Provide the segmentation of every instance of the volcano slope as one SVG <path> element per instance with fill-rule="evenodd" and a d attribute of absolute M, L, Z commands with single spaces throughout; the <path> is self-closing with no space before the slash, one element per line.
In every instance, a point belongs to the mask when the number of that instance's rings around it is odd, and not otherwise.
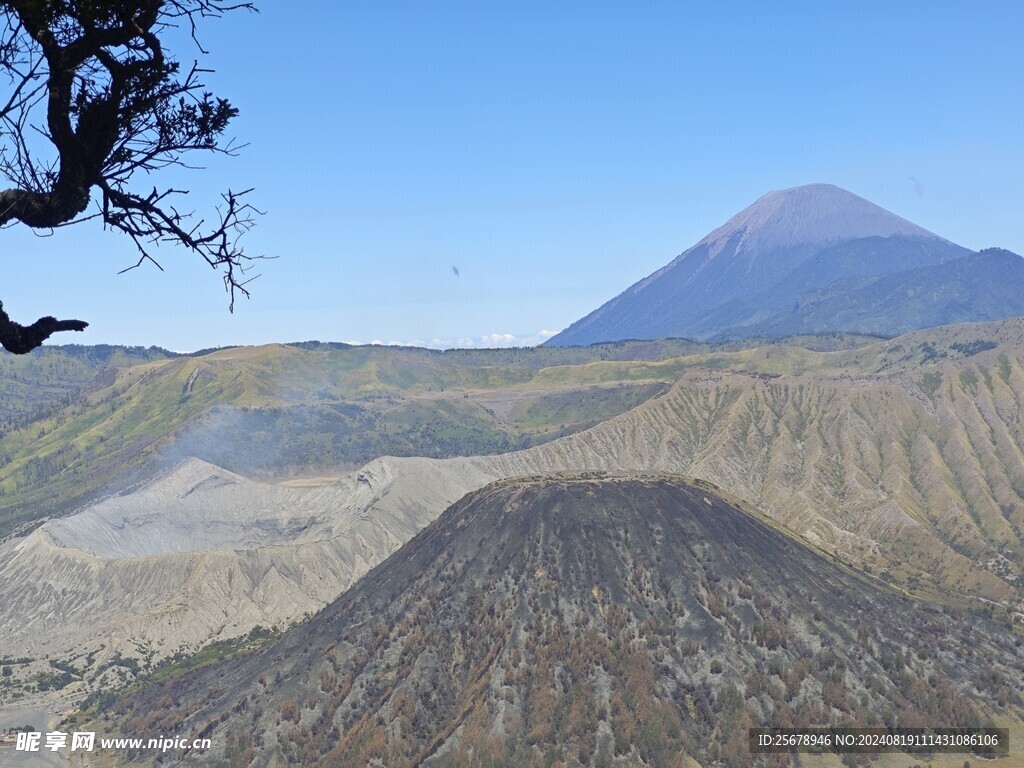
<path fill-rule="evenodd" d="M 147 688 L 107 712 L 119 722 L 106 726 L 126 735 L 194 733 L 212 738 L 213 750 L 174 757 L 175 764 L 254 766 L 283 765 L 632 765 L 685 766 L 687 754 L 703 765 L 783 764 L 782 758 L 751 758 L 746 740 L 749 725 L 879 724 L 964 726 L 981 724 L 995 710 L 1020 713 L 1023 704 L 1011 681 L 1024 675 L 1024 662 L 1012 631 L 983 620 L 969 620 L 892 590 L 793 539 L 768 518 L 704 482 L 669 476 L 603 476 L 593 473 L 499 481 L 465 497 L 313 619 L 253 654 Z"/>

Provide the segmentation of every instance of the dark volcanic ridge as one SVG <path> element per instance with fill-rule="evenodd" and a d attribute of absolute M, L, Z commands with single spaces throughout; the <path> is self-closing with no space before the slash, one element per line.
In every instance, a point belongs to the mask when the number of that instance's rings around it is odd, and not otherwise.
<path fill-rule="evenodd" d="M 1024 663 L 1013 632 L 979 618 L 915 601 L 801 544 L 768 519 L 704 482 L 664 476 L 614 477 L 593 474 L 499 481 L 468 495 L 321 613 L 257 653 L 150 687 L 120 703 L 114 713 L 120 733 L 201 733 L 212 738 L 215 749 L 183 758 L 189 764 L 272 765 L 612 765 L 685 766 L 688 754 L 704 765 L 749 766 L 748 726 L 842 725 L 962 726 L 983 724 L 991 711 L 1023 709 L 1012 681 L 1024 675 Z M 768 757 L 757 764 L 782 765 L 784 756 Z"/>
<path fill-rule="evenodd" d="M 823 183 L 769 192 L 659 270 L 640 281 L 546 342 L 550 346 L 571 346 L 618 340 L 681 337 L 706 341 L 840 331 L 895 335 L 911 330 L 943 324 L 1000 319 L 1024 314 L 1024 260 L 977 255 L 838 187 Z"/>

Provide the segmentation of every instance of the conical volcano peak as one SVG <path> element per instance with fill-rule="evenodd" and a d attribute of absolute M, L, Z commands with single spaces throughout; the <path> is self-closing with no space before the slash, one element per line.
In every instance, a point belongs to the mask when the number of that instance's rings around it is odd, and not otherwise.
<path fill-rule="evenodd" d="M 897 235 L 935 239 L 932 233 L 850 192 L 830 184 L 812 184 L 769 192 L 710 234 L 701 242 L 711 245 L 714 254 L 739 234 L 738 251 L 768 251 L 804 245 L 827 245 L 843 241 L 867 237 L 889 237 Z"/>
<path fill-rule="evenodd" d="M 773 337 L 840 331 L 891 336 L 915 329 L 937 325 L 1000 319 L 1024 314 L 1024 298 L 1006 287 L 1020 284 L 1024 261 L 988 259 L 983 268 L 965 261 L 974 253 L 835 185 L 817 183 L 768 192 L 668 263 L 545 342 L 551 346 L 571 346 L 623 340 L 680 337 L 704 341 L 749 337 Z"/>
<path fill-rule="evenodd" d="M 813 551 L 790 532 L 739 507 L 708 484 L 669 476 L 608 478 L 576 476 L 492 484 L 469 494 L 311 620 L 253 653 L 153 684 L 118 704 L 118 731 L 139 739 L 163 724 L 210 736 L 213 748 L 189 754 L 189 766 L 224 765 L 242 742 L 252 765 L 386 765 L 390 767 L 540 764 L 571 766 L 676 766 L 700 764 L 751 765 L 747 728 L 830 721 L 835 711 L 854 714 L 857 723 L 938 721 L 951 727 L 988 723 L 984 712 L 997 706 L 997 685 L 974 687 L 983 674 L 1018 680 L 1022 668 L 1007 630 L 983 618 L 946 615 Z"/>

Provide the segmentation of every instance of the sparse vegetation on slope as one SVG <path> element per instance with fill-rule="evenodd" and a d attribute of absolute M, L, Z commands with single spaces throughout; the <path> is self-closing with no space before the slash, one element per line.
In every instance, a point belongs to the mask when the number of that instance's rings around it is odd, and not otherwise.
<path fill-rule="evenodd" d="M 0 435 L 39 418 L 47 410 L 67 404 L 104 371 L 171 357 L 171 353 L 158 348 L 68 345 L 64 346 L 45 346 L 28 356 L 15 355 L 0 351 Z"/>
<path fill-rule="evenodd" d="M 502 481 L 466 497 L 314 619 L 253 655 L 151 687 L 116 706 L 116 729 L 138 734 L 167 729 L 212 735 L 216 750 L 188 755 L 189 764 L 416 765 L 684 766 L 686 755 L 732 767 L 750 765 L 745 732 L 750 725 L 981 725 L 995 711 L 1020 712 L 1024 704 L 1012 683 L 1024 670 L 1014 634 L 992 623 L 915 600 L 813 552 L 751 509 L 744 511 L 709 485 L 665 477 L 607 478 L 592 475 Z M 765 757 L 758 764 L 781 765 L 785 760 Z"/>

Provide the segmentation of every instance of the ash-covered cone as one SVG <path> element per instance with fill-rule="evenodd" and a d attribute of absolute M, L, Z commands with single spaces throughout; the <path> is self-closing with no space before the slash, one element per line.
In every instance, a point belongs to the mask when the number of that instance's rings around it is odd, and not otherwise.
<path fill-rule="evenodd" d="M 499 481 L 467 496 L 312 620 L 256 654 L 149 688 L 119 706 L 128 732 L 202 733 L 213 738 L 214 750 L 174 756 L 178 763 L 248 765 L 444 765 L 685 766 L 689 755 L 703 765 L 777 764 L 779 756 L 752 757 L 746 749 L 750 725 L 964 725 L 980 723 L 1001 688 L 1024 673 L 1011 632 L 911 600 L 811 550 L 762 516 L 704 483 L 675 477 L 610 477 L 588 475 Z M 1021 709 L 1012 692 L 1008 706 Z"/>

